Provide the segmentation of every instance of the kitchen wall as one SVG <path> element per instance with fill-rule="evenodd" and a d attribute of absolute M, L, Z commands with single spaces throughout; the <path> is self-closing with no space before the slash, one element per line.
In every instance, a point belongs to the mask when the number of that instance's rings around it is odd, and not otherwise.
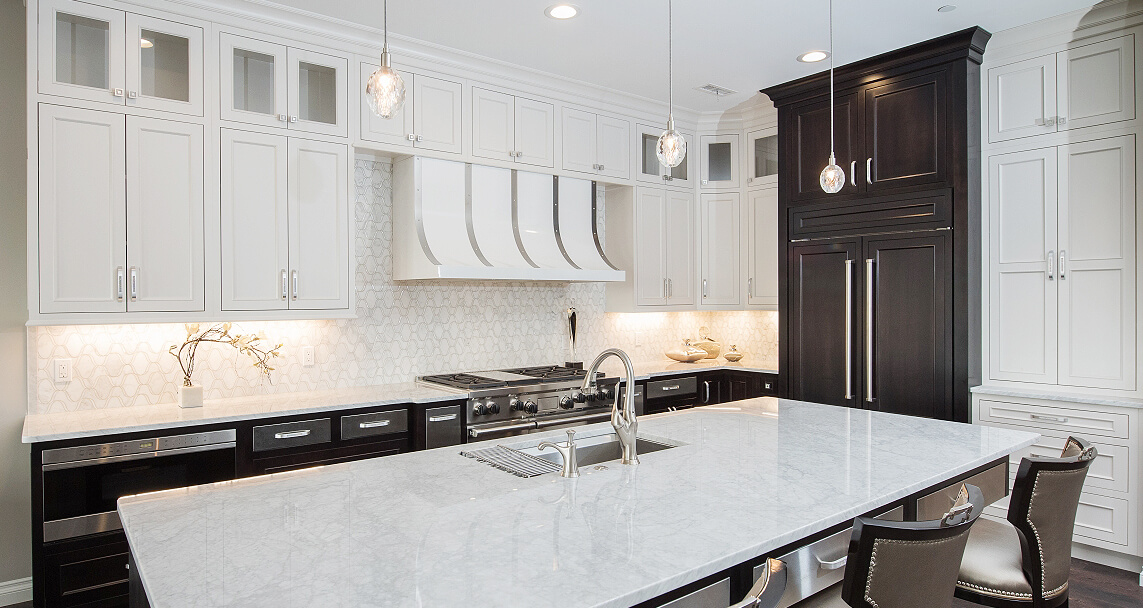
<path fill-rule="evenodd" d="M 564 362 L 569 357 L 565 311 L 570 305 L 578 308 L 580 329 L 578 359 L 588 359 L 609 346 L 625 347 L 636 361 L 663 359 L 663 352 L 707 325 L 713 338 L 749 354 L 745 362 L 777 367 L 777 313 L 767 312 L 605 313 L 605 285 L 599 284 L 393 282 L 391 275 L 391 165 L 386 161 L 356 159 L 354 173 L 356 201 L 357 319 L 333 321 L 242 322 L 241 331 L 264 331 L 270 340 L 285 344 L 271 383 L 266 383 L 234 349 L 212 345 L 201 350 L 194 380 L 205 387 L 208 398 L 410 381 L 420 374 Z M 166 350 L 183 339 L 184 329 L 178 324 L 114 326 L 44 327 L 29 328 L 29 384 L 35 388 L 29 399 L 29 412 L 52 412 L 173 402 L 180 377 L 176 360 Z M 73 380 L 65 385 L 52 382 L 52 359 L 73 358 Z M 301 365 L 300 348 L 314 345 L 317 364 L 308 368 Z"/>
<path fill-rule="evenodd" d="M 25 375 L 22 370 L 27 369 L 25 337 L 26 309 L 26 187 L 25 54 L 24 8 L 21 0 L 0 0 L 0 108 L 0 140 L 6 144 L 0 147 L 0 232 L 0 604 L 30 599 L 30 578 L 31 572 L 29 449 L 19 441 L 27 402 Z"/>

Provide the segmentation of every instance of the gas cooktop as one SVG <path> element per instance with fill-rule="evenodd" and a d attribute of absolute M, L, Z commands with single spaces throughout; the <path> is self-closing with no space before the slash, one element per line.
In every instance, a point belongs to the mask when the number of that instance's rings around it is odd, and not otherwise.
<path fill-rule="evenodd" d="M 480 390 L 498 388 L 536 385 L 555 381 L 582 380 L 586 375 L 586 370 L 559 366 L 540 366 L 465 373 L 432 375 L 419 377 L 420 382 L 466 390 Z"/>

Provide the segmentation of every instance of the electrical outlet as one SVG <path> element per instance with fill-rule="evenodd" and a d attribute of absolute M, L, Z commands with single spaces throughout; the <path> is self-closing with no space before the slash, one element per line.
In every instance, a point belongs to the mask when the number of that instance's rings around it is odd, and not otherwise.
<path fill-rule="evenodd" d="M 634 343 L 637 348 L 643 345 L 643 336 L 641 331 L 634 331 Z"/>
<path fill-rule="evenodd" d="M 302 358 L 302 363 L 303 367 L 313 367 L 315 364 L 315 348 L 312 346 L 305 346 L 301 348 Z"/>
<path fill-rule="evenodd" d="M 53 373 L 54 381 L 58 383 L 67 383 L 72 380 L 73 366 L 73 359 L 54 359 L 52 363 L 53 365 Z"/>

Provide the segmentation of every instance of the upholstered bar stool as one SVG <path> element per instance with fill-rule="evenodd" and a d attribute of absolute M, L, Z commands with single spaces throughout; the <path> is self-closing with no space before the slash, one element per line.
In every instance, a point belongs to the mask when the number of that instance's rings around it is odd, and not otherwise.
<path fill-rule="evenodd" d="M 856 518 L 850 541 L 843 581 L 794 605 L 797 608 L 951 608 L 958 569 L 971 527 L 984 509 L 983 495 L 977 487 L 965 484 L 952 510 L 939 520 L 922 522 L 893 522 L 861 517 Z M 730 608 L 774 608 L 779 605 L 786 583 L 785 563 L 770 558 L 763 574 L 744 600 Z"/>
<path fill-rule="evenodd" d="M 1054 608 L 1068 605 L 1068 587 L 1073 529 L 1081 491 L 1090 465 L 1097 455 L 1097 450 L 1084 440 L 1070 436 L 1059 458 L 1041 457 L 1022 458 L 1012 490 L 1007 521 L 983 519 L 973 527 L 963 558 L 955 596 L 968 601 L 998 608 Z"/>

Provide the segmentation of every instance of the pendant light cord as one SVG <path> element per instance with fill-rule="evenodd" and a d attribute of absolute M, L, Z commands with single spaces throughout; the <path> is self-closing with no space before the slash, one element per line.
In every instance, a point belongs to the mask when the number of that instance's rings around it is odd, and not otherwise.
<path fill-rule="evenodd" d="M 387 38 L 388 34 L 387 21 L 387 0 L 384 0 L 383 5 L 383 16 L 384 38 L 384 47 L 387 52 L 388 46 Z"/>
<path fill-rule="evenodd" d="M 835 115 L 836 111 L 835 107 L 834 66 L 834 46 L 833 23 L 833 0 L 829 0 L 829 26 L 830 60 L 830 112 L 831 126 L 830 130 L 831 144 L 831 164 L 835 158 Z"/>
<path fill-rule="evenodd" d="M 669 51 L 668 55 L 669 73 L 669 120 L 673 120 L 673 0 L 668 0 L 668 31 Z"/>

